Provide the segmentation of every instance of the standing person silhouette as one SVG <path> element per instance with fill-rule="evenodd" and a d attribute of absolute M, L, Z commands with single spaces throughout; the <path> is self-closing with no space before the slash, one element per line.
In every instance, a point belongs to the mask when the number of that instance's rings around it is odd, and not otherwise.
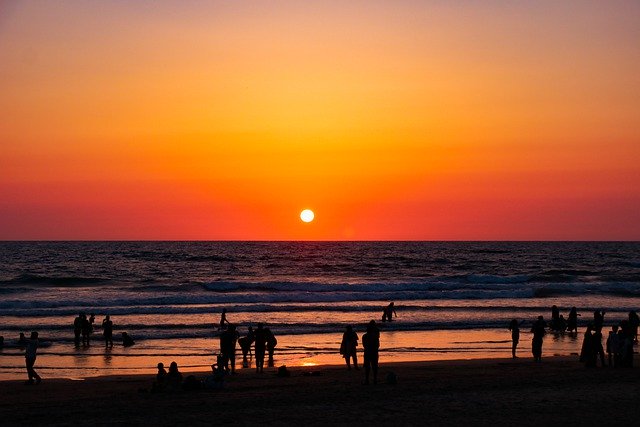
<path fill-rule="evenodd" d="M 230 370 L 232 374 L 235 374 L 235 350 L 239 335 L 236 329 L 235 325 L 229 324 L 228 329 L 223 332 L 220 336 L 220 347 L 223 358 L 223 364 L 226 370 L 228 370 L 229 362 L 231 366 Z"/>
<path fill-rule="evenodd" d="M 38 333 L 34 331 L 31 334 L 31 336 L 26 348 L 25 357 L 26 367 L 28 375 L 28 379 L 27 384 L 33 384 L 35 378 L 35 383 L 38 384 L 41 382 L 41 377 L 37 373 L 34 368 L 35 360 L 36 362 L 38 343 Z"/>
<path fill-rule="evenodd" d="M 538 316 L 538 319 L 534 323 L 531 330 L 533 334 L 532 343 L 532 353 L 536 362 L 540 362 L 542 353 L 543 338 L 545 334 L 546 323 L 544 320 L 543 316 Z"/>
<path fill-rule="evenodd" d="M 267 345 L 266 343 L 268 358 L 268 367 L 274 367 L 274 352 L 277 345 L 277 340 L 274 334 L 269 328 L 265 328 L 265 331 L 267 339 Z"/>
<path fill-rule="evenodd" d="M 519 342 L 520 332 L 520 325 L 525 322 L 524 321 L 520 322 L 517 321 L 517 319 L 513 319 L 510 323 L 508 328 L 511 332 L 512 338 L 512 358 L 516 358 L 516 349 Z"/>
<path fill-rule="evenodd" d="M 262 323 L 259 323 L 257 328 L 255 332 L 255 341 L 254 345 L 255 349 L 256 365 L 256 372 L 261 373 L 263 372 L 264 362 L 267 340 L 267 334 L 264 328 Z"/>
<path fill-rule="evenodd" d="M 109 315 L 106 315 L 106 316 L 102 323 L 103 333 L 103 334 L 105 341 L 105 347 L 113 347 L 113 337 L 112 339 L 113 331 L 113 324 L 111 320 Z"/>
<path fill-rule="evenodd" d="M 391 322 L 393 318 L 392 314 L 393 316 L 394 314 L 397 318 L 397 314 L 394 307 L 394 302 L 391 302 L 389 305 L 384 308 L 382 318 L 382 322 L 387 321 Z"/>
<path fill-rule="evenodd" d="M 571 333 L 572 332 L 578 333 L 577 332 L 577 318 L 579 315 L 575 306 L 573 306 L 570 311 L 568 317 L 566 330 Z"/>
<path fill-rule="evenodd" d="M 370 370 L 373 374 L 373 383 L 377 385 L 377 377 L 379 356 L 380 336 L 379 330 L 374 320 L 371 320 L 368 325 L 365 333 L 362 338 L 362 342 L 364 349 L 365 380 L 364 384 L 369 385 L 369 380 Z"/>
<path fill-rule="evenodd" d="M 340 353 L 345 359 L 348 370 L 351 370 L 351 359 L 353 359 L 353 364 L 355 369 L 358 370 L 357 358 L 357 354 L 358 336 L 352 329 L 351 325 L 347 325 L 343 336 L 340 349 Z"/>

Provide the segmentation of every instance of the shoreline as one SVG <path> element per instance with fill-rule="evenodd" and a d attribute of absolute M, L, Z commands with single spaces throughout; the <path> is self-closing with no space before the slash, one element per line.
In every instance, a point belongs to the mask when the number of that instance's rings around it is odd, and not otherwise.
<path fill-rule="evenodd" d="M 1 381 L 0 423 L 66 425 L 71 420 L 80 424 L 107 424 L 116 423 L 169 425 L 178 423 L 207 424 L 214 422 L 254 423 L 259 421 L 279 425 L 298 423 L 317 425 L 329 422 L 336 424 L 378 424 L 382 423 L 458 425 L 462 424 L 537 425 L 541 423 L 562 424 L 606 425 L 635 424 L 640 413 L 636 398 L 640 392 L 640 369 L 586 368 L 573 356 L 549 357 L 536 364 L 530 357 L 513 359 L 487 359 L 409 362 L 380 361 L 379 385 L 361 385 L 365 371 L 347 371 L 343 364 L 288 368 L 291 377 L 281 378 L 275 375 L 276 368 L 269 368 L 261 375 L 249 369 L 227 379 L 224 389 L 155 394 L 150 392 L 154 375 L 119 375 L 95 377 L 79 381 L 64 379 L 45 380 L 38 386 L 25 386 L 22 381 Z M 385 383 L 389 371 L 397 377 L 397 384 Z M 205 373 L 194 374 L 201 378 Z"/>

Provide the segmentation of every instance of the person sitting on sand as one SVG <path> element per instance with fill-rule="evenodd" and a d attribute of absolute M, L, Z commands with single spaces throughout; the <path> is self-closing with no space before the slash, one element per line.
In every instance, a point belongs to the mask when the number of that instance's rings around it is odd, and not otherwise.
<path fill-rule="evenodd" d="M 351 325 L 347 325 L 342 340 L 340 348 L 340 353 L 345 359 L 348 370 L 351 370 L 351 359 L 353 359 L 353 364 L 355 369 L 358 370 L 357 357 L 357 347 L 359 338 L 357 334 L 353 330 Z"/>
<path fill-rule="evenodd" d="M 510 323 L 508 328 L 511 332 L 512 338 L 512 358 L 516 358 L 516 349 L 519 342 L 520 332 L 520 325 L 525 322 L 524 321 L 520 322 L 519 323 L 517 319 L 513 319 Z"/>
<path fill-rule="evenodd" d="M 538 319 L 534 323 L 531 330 L 533 334 L 532 343 L 532 353 L 536 362 L 540 362 L 542 353 L 543 338 L 545 334 L 546 323 L 544 320 L 543 316 L 538 316 Z"/>
<path fill-rule="evenodd" d="M 165 383 L 167 391 L 173 392 L 181 390 L 182 384 L 182 374 L 179 372 L 177 363 L 174 360 L 170 365 L 169 370 L 166 376 Z"/>
<path fill-rule="evenodd" d="M 365 380 L 364 384 L 369 385 L 369 376 L 371 370 L 373 374 L 373 383 L 377 385 L 378 359 L 379 361 L 380 332 L 374 320 L 371 320 L 368 325 L 366 333 L 362 336 L 362 342 L 364 349 Z"/>
<path fill-rule="evenodd" d="M 211 364 L 212 374 L 206 377 L 203 382 L 204 389 L 222 389 L 224 386 L 224 382 L 226 375 L 224 367 L 220 364 Z"/>
<path fill-rule="evenodd" d="M 38 343 L 38 333 L 34 331 L 31 335 L 29 342 L 26 349 L 25 356 L 26 367 L 28 375 L 28 380 L 27 384 L 33 384 L 35 378 L 35 383 L 38 384 L 41 382 L 41 377 L 37 373 L 34 368 L 35 360 L 36 362 Z"/>
<path fill-rule="evenodd" d="M 387 321 L 391 322 L 392 320 L 392 314 L 396 316 L 397 318 L 397 314 L 394 307 L 394 302 L 391 302 L 388 306 L 384 308 L 382 318 L 382 322 Z"/>
<path fill-rule="evenodd" d="M 166 382 L 167 372 L 162 361 L 157 366 L 158 371 L 156 376 L 156 380 L 152 386 L 152 392 L 159 392 L 165 389 Z"/>
<path fill-rule="evenodd" d="M 102 323 L 103 333 L 103 334 L 105 341 L 105 346 L 108 347 L 113 347 L 113 340 L 112 336 L 113 332 L 113 323 L 110 319 L 110 315 L 106 315 L 106 316 Z"/>
<path fill-rule="evenodd" d="M 133 339 L 129 336 L 127 332 L 122 332 L 122 336 L 123 346 L 125 347 L 129 347 L 134 345 L 135 343 Z"/>

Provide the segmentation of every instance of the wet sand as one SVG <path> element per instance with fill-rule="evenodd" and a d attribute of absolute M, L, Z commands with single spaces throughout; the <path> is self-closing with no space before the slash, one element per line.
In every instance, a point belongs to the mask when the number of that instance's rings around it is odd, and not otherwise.
<path fill-rule="evenodd" d="M 320 366 L 312 368 L 290 368 L 291 377 L 279 379 L 272 368 L 261 375 L 247 369 L 230 378 L 223 390 L 154 394 L 149 391 L 153 376 L 144 375 L 99 377 L 81 381 L 45 379 L 39 386 L 27 386 L 21 381 L 0 381 L 0 423 L 5 424 L 135 424 L 156 425 L 229 423 L 252 424 L 262 423 L 288 425 L 294 424 L 317 425 L 323 424 L 454 425 L 635 425 L 640 417 L 640 368 L 630 369 L 599 368 L 588 370 L 573 357 L 554 357 L 537 364 L 527 358 L 399 363 L 381 363 L 378 385 L 363 386 L 364 371 L 347 371 L 343 366 Z M 397 384 L 387 384 L 385 380 L 389 371 L 397 375 Z"/>

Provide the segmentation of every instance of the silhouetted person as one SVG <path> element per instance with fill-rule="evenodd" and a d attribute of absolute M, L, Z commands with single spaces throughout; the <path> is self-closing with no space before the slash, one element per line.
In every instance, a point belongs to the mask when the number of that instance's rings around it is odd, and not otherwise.
<path fill-rule="evenodd" d="M 38 384 L 41 382 L 41 377 L 37 373 L 34 368 L 35 360 L 36 362 L 38 343 L 38 332 L 32 332 L 31 336 L 26 348 L 25 357 L 26 366 L 28 377 L 27 384 L 33 384 L 35 379 L 35 383 Z"/>
<path fill-rule="evenodd" d="M 619 345 L 618 344 L 618 326 L 614 325 L 608 335 L 606 343 L 606 350 L 608 358 L 608 363 L 610 367 L 617 367 L 617 363 L 616 356 Z"/>
<path fill-rule="evenodd" d="M 255 334 L 254 336 L 253 328 L 249 325 L 247 336 L 243 337 L 238 340 L 238 344 L 239 344 L 242 352 L 243 358 L 243 368 L 248 368 L 249 364 L 246 356 L 251 354 L 251 347 L 255 339 Z"/>
<path fill-rule="evenodd" d="M 85 314 L 81 314 L 81 326 L 82 340 L 82 344 L 86 346 L 90 345 L 90 330 L 91 326 Z"/>
<path fill-rule="evenodd" d="M 80 313 L 74 320 L 74 342 L 77 348 L 80 344 L 83 322 L 82 317 L 82 313 Z"/>
<path fill-rule="evenodd" d="M 396 315 L 394 316 L 397 317 L 397 314 L 394 307 L 394 302 L 391 302 L 389 305 L 384 308 L 382 317 L 382 321 L 392 321 L 392 315 Z"/>
<path fill-rule="evenodd" d="M 158 363 L 157 367 L 158 371 L 156 377 L 156 379 L 152 387 L 152 392 L 158 391 L 162 391 L 165 389 L 166 383 L 167 372 L 165 368 L 163 363 Z"/>
<path fill-rule="evenodd" d="M 564 333 L 565 330 L 567 326 L 567 323 L 563 315 L 560 315 L 558 321 L 558 325 L 556 331 Z"/>
<path fill-rule="evenodd" d="M 102 323 L 103 333 L 104 338 L 106 347 L 113 347 L 113 324 L 111 320 L 109 315 L 106 315 L 106 316 Z"/>
<path fill-rule="evenodd" d="M 229 324 L 228 328 L 220 334 L 220 347 L 222 355 L 222 364 L 225 369 L 229 371 L 229 363 L 231 366 L 230 371 L 235 374 L 235 350 L 239 335 L 236 329 L 235 325 Z"/>
<path fill-rule="evenodd" d="M 377 376 L 379 355 L 380 337 L 380 332 L 374 320 L 371 320 L 368 325 L 366 332 L 362 337 L 362 342 L 364 350 L 365 381 L 365 384 L 369 384 L 369 376 L 371 370 L 373 374 L 373 383 L 377 385 Z"/>
<path fill-rule="evenodd" d="M 28 343 L 24 333 L 20 332 L 19 334 L 18 345 L 22 347 L 26 346 Z"/>
<path fill-rule="evenodd" d="M 2 336 L 0 336 L 0 347 L 3 347 L 4 345 L 4 337 Z"/>
<path fill-rule="evenodd" d="M 227 310 L 223 308 L 222 310 L 221 317 L 218 330 L 221 330 L 226 328 L 227 327 L 225 326 L 230 324 L 228 320 L 226 318 L 226 314 Z"/>
<path fill-rule="evenodd" d="M 520 322 L 517 321 L 517 319 L 513 319 L 510 323 L 508 328 L 511 332 L 512 338 L 512 357 L 516 359 L 516 351 L 520 336 L 520 325 L 525 322 L 524 321 Z"/>
<path fill-rule="evenodd" d="M 580 355 L 580 361 L 584 363 L 587 368 L 596 367 L 596 352 L 594 344 L 594 339 L 592 331 L 594 327 L 589 323 L 585 332 L 583 340 L 582 347 Z"/>
<path fill-rule="evenodd" d="M 123 346 L 125 347 L 129 347 L 135 344 L 134 340 L 129 336 L 127 332 L 122 332 L 122 336 Z"/>
<path fill-rule="evenodd" d="M 541 362 L 543 340 L 545 333 L 546 323 L 544 320 L 543 316 L 538 316 L 538 319 L 534 323 L 531 330 L 533 334 L 532 343 L 532 352 L 535 362 Z"/>
<path fill-rule="evenodd" d="M 255 340 L 254 344 L 256 361 L 256 372 L 262 373 L 263 372 L 265 352 L 266 350 L 267 336 L 264 328 L 262 323 L 259 323 L 257 328 L 255 332 Z"/>
<path fill-rule="evenodd" d="M 622 331 L 621 347 L 620 362 L 620 366 L 623 367 L 629 368 L 633 367 L 633 330 L 628 320 L 624 320 L 620 322 L 620 326 Z"/>
<path fill-rule="evenodd" d="M 165 382 L 167 390 L 172 392 L 180 390 L 182 385 L 182 374 L 179 372 L 177 363 L 174 360 L 170 365 L 169 370 L 166 376 L 166 380 Z"/>
<path fill-rule="evenodd" d="M 597 331 L 601 332 L 603 327 L 605 311 L 603 310 L 595 310 L 594 313 L 593 329 L 597 332 Z"/>
<path fill-rule="evenodd" d="M 274 367 L 274 354 L 275 348 L 277 344 L 277 340 L 275 336 L 272 331 L 268 328 L 265 328 L 267 338 L 267 342 L 266 347 L 267 345 L 268 361 L 268 367 Z"/>
<path fill-rule="evenodd" d="M 226 373 L 223 367 L 219 364 L 211 364 L 212 374 L 206 377 L 203 382 L 204 389 L 220 389 L 224 387 L 224 381 Z"/>
<path fill-rule="evenodd" d="M 602 343 L 602 329 L 595 329 L 593 333 L 593 338 L 592 338 L 594 353 L 595 351 L 596 359 L 599 355 L 602 367 L 606 366 L 605 359 L 605 354 L 604 349 Z"/>
<path fill-rule="evenodd" d="M 628 315 L 628 317 L 629 325 L 632 337 L 631 337 L 634 343 L 638 343 L 638 331 L 640 324 L 640 318 L 635 310 L 631 310 Z"/>
<path fill-rule="evenodd" d="M 355 369 L 358 370 L 357 357 L 357 347 L 359 338 L 357 334 L 352 329 L 351 325 L 348 325 L 343 335 L 341 344 L 340 349 L 340 353 L 345 359 L 348 370 L 352 369 L 351 368 L 351 359 L 353 359 L 353 364 Z"/>
<path fill-rule="evenodd" d="M 560 313 L 558 307 L 555 305 L 553 305 L 551 311 L 552 311 L 551 328 L 554 332 L 559 330 L 559 325 Z"/>
<path fill-rule="evenodd" d="M 572 307 L 568 316 L 566 330 L 569 332 L 576 332 L 577 334 L 577 318 L 579 315 L 575 306 L 573 307 Z"/>

